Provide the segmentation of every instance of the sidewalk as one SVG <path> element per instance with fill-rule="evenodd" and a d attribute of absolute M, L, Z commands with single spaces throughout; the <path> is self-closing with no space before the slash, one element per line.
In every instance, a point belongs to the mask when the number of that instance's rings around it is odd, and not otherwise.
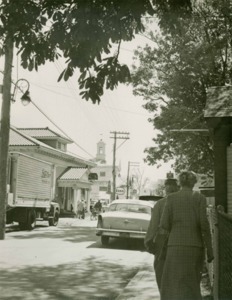
<path fill-rule="evenodd" d="M 160 296 L 157 284 L 155 278 L 155 274 L 153 269 L 153 265 L 152 260 L 148 267 L 146 263 L 143 269 L 138 271 L 138 272 L 131 280 L 121 293 L 115 300 L 128 300 L 132 299 L 137 300 L 151 300 L 149 299 L 159 300 Z M 204 275 L 201 285 L 201 289 L 202 299 L 212 299 L 211 293 L 207 279 Z M 147 261 L 151 260 L 150 254 L 148 254 L 146 262 Z"/>
<path fill-rule="evenodd" d="M 132 279 L 122 292 L 115 300 L 128 300 L 132 299 L 139 300 L 151 300 L 149 299 L 159 300 L 160 296 L 157 284 L 155 280 L 155 276 L 152 264 L 148 268 L 147 266 L 146 270 L 140 270 Z"/>

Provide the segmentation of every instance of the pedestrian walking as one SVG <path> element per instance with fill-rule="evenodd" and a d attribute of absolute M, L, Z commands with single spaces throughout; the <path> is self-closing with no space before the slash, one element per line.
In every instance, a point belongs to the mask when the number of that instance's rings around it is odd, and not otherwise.
<path fill-rule="evenodd" d="M 77 218 L 81 219 L 83 215 L 84 205 L 82 201 L 78 201 L 77 206 Z"/>
<path fill-rule="evenodd" d="M 201 300 L 200 284 L 206 248 L 207 259 L 210 263 L 214 258 L 209 224 L 206 212 L 206 198 L 201 194 L 192 190 L 197 181 L 195 173 L 188 171 L 183 171 L 179 177 L 179 182 L 181 187 L 180 191 L 168 195 L 161 220 L 161 227 L 169 232 L 167 252 L 161 282 L 161 300 Z"/>
<path fill-rule="evenodd" d="M 102 204 L 100 200 L 99 200 L 95 203 L 94 207 L 97 213 L 100 213 L 102 209 Z"/>
<path fill-rule="evenodd" d="M 86 202 L 87 201 L 82 200 L 83 205 L 82 214 L 82 219 L 85 219 L 85 215 L 87 207 Z"/>
<path fill-rule="evenodd" d="M 151 219 L 149 225 L 144 242 L 146 248 L 148 252 L 154 254 L 154 263 L 153 263 L 156 279 L 157 284 L 160 291 L 161 285 L 161 281 L 165 259 L 165 254 L 164 252 L 166 233 L 160 230 L 160 222 L 163 211 L 166 201 L 166 197 L 164 197 L 157 202 L 154 206 L 152 213 Z M 165 184 L 165 192 L 166 196 L 169 194 L 175 192 L 179 189 L 176 178 L 169 178 L 171 179 L 166 179 Z"/>

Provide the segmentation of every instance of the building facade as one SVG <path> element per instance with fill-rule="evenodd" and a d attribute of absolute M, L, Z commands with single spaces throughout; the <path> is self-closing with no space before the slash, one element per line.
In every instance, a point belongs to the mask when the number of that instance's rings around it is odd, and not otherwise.
<path fill-rule="evenodd" d="M 90 204 L 90 192 L 92 183 L 89 179 L 89 175 L 91 172 L 91 168 L 96 167 L 95 163 L 89 160 L 81 158 L 76 155 L 68 153 L 67 149 L 67 145 L 73 142 L 73 141 L 55 132 L 47 127 L 45 128 L 18 128 L 11 127 L 10 131 L 9 152 L 20 152 L 41 160 L 54 164 L 54 173 L 53 177 L 54 183 L 54 189 L 52 193 L 54 201 L 60 203 L 61 211 L 76 212 L 77 208 L 77 202 L 83 200 L 88 208 Z"/>
<path fill-rule="evenodd" d="M 112 194 L 113 186 L 112 188 L 113 178 L 113 167 L 112 165 L 108 165 L 106 161 L 106 145 L 101 139 L 97 144 L 97 152 L 96 157 L 93 161 L 98 165 L 91 169 L 91 173 L 96 173 L 98 178 L 98 179 L 93 182 L 91 191 L 90 192 L 90 199 L 93 201 L 91 202 L 95 202 L 99 199 L 108 203 L 112 200 Z M 121 184 L 120 173 L 120 167 L 116 165 L 115 169 L 116 179 L 116 187 Z"/>

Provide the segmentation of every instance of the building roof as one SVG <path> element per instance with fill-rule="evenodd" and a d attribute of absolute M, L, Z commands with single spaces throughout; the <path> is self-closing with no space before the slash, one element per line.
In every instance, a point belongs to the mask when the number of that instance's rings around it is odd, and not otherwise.
<path fill-rule="evenodd" d="M 27 137 L 23 135 L 19 134 L 19 132 L 14 130 L 15 129 L 10 128 L 9 142 L 10 146 L 15 146 L 19 145 L 28 146 L 34 146 L 36 145 L 35 141 L 34 141 L 29 137 Z"/>
<path fill-rule="evenodd" d="M 66 137 L 65 137 L 58 133 L 54 131 L 47 127 L 43 128 L 17 128 L 19 131 L 24 133 L 32 137 L 39 139 L 59 139 L 65 141 L 66 143 L 70 143 L 74 142 L 70 139 Z"/>
<path fill-rule="evenodd" d="M 232 86 L 219 86 L 215 87 L 211 87 L 207 89 L 207 99 L 205 108 L 204 117 L 232 117 Z"/>
<path fill-rule="evenodd" d="M 9 142 L 9 146 L 10 150 L 18 150 L 18 148 L 25 148 L 25 151 L 28 147 L 30 148 L 34 148 L 39 149 L 44 152 L 50 155 L 53 155 L 60 159 L 70 160 L 71 161 L 75 164 L 75 163 L 82 164 L 94 167 L 97 165 L 93 162 L 89 160 L 80 157 L 74 154 L 70 154 L 54 148 L 30 136 L 29 136 L 24 132 L 18 130 L 14 127 L 12 125 L 10 129 Z"/>
<path fill-rule="evenodd" d="M 64 174 L 63 173 L 59 179 L 60 180 L 77 180 L 81 179 L 82 176 L 86 173 L 88 169 L 86 168 L 76 167 L 73 167 L 69 168 Z"/>

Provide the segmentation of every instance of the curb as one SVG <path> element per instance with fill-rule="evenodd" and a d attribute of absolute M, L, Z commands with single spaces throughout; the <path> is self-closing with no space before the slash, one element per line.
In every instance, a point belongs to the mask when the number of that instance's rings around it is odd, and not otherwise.
<path fill-rule="evenodd" d="M 136 274 L 125 287 L 115 300 L 128 300 L 132 299 L 143 300 L 151 300 L 149 299 L 159 300 L 160 296 L 157 284 L 155 279 L 155 275 L 152 264 L 145 268 L 144 266 L 140 268 Z M 148 255 L 144 260 L 144 262 L 146 262 Z"/>
<path fill-rule="evenodd" d="M 135 275 L 124 288 L 120 294 L 114 299 L 117 300 L 148 300 L 152 299 L 156 300 L 160 300 L 160 295 L 158 287 L 156 281 L 152 263 L 150 266 L 147 262 L 149 257 L 147 255 L 144 260 L 144 266 L 139 268 L 138 272 Z M 201 283 L 201 291 L 203 299 L 212 299 L 210 289 L 206 286 L 204 278 Z"/>
<path fill-rule="evenodd" d="M 131 299 L 144 300 L 151 300 L 149 299 L 159 300 L 160 298 L 159 290 L 155 281 L 154 274 L 149 270 L 142 270 L 144 271 L 139 271 L 124 289 L 120 295 L 115 299 L 118 300 L 127 300 Z"/>

